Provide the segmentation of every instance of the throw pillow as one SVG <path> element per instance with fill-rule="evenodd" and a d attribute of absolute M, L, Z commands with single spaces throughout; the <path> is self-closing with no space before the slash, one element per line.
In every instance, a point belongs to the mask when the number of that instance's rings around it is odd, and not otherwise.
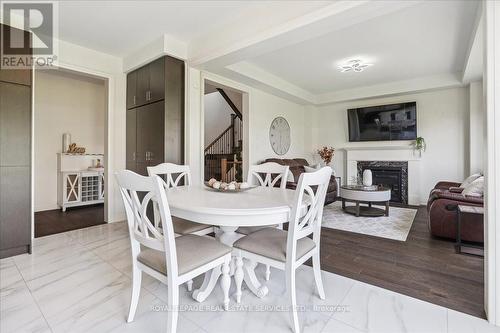
<path fill-rule="evenodd" d="M 305 172 L 314 172 L 320 169 L 320 167 L 318 163 L 317 165 L 305 166 L 304 165 Z"/>
<path fill-rule="evenodd" d="M 474 174 L 466 178 L 460 186 L 460 188 L 465 188 L 470 184 L 477 179 L 482 176 L 480 173 L 476 173 L 478 174 Z"/>
<path fill-rule="evenodd" d="M 462 193 L 465 196 L 469 196 L 482 197 L 484 193 L 484 177 L 482 176 L 475 180 L 466 187 L 464 189 Z"/>

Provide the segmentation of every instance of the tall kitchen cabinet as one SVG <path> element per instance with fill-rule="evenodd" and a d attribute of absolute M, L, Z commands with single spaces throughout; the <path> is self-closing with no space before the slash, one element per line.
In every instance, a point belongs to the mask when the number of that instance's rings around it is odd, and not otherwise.
<path fill-rule="evenodd" d="M 184 164 L 184 91 L 185 69 L 184 62 L 168 56 L 164 56 L 132 72 L 127 75 L 127 100 L 126 129 L 126 168 L 142 175 L 147 175 L 147 167 L 156 165 L 165 162 Z"/>
<path fill-rule="evenodd" d="M 2 68 L 0 63 L 0 258 L 3 258 L 31 251 L 31 221 L 32 217 L 31 206 L 31 162 L 32 92 L 32 69 L 8 69 Z M 1 25 L 1 29 L 9 29 L 6 25 Z M 28 37 L 24 40 L 29 40 L 29 32 L 24 32 Z"/>

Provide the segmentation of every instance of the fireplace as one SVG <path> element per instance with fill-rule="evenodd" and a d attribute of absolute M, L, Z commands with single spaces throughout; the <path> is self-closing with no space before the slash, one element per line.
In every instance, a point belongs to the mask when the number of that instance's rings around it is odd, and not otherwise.
<path fill-rule="evenodd" d="M 400 161 L 357 161 L 358 179 L 362 179 L 362 175 L 364 170 L 368 169 L 372 171 L 373 184 L 380 185 L 391 189 L 391 202 L 397 203 L 408 204 L 408 162 Z"/>

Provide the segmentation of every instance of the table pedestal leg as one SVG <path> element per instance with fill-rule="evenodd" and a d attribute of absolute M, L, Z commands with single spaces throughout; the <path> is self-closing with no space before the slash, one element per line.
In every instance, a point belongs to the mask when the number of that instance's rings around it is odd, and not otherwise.
<path fill-rule="evenodd" d="M 210 294 L 213 290 L 217 284 L 218 279 L 221 275 L 221 271 L 220 266 L 206 273 L 204 279 L 202 286 L 198 289 L 193 291 L 192 297 L 199 302 L 203 302 Z M 231 246 L 235 241 L 243 236 L 235 232 L 238 227 L 220 227 L 218 233 L 217 231 L 216 238 L 222 243 Z M 235 261 L 231 260 L 230 267 L 230 275 L 234 275 L 234 262 Z"/>
<path fill-rule="evenodd" d="M 202 286 L 198 289 L 194 290 L 192 296 L 195 300 L 199 302 L 203 302 L 210 294 L 213 290 L 217 283 L 218 279 L 221 274 L 221 268 L 217 267 L 205 273 L 205 277 Z"/>
<path fill-rule="evenodd" d="M 255 267 L 258 266 L 256 262 L 250 260 L 246 260 L 243 267 L 244 275 L 244 280 L 248 287 L 254 294 L 260 298 L 262 298 L 268 294 L 268 287 L 261 285 L 257 278 L 255 274 Z"/>

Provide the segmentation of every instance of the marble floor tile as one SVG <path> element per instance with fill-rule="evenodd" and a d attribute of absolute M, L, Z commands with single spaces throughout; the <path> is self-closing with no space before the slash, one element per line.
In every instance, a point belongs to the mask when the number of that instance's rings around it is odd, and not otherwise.
<path fill-rule="evenodd" d="M 500 333 L 500 327 L 496 327 L 488 323 L 486 320 L 472 316 L 449 309 L 448 312 L 448 333 Z"/>
<path fill-rule="evenodd" d="M 49 327 L 38 306 L 33 298 L 20 273 L 15 265 L 13 260 L 2 260 L 0 263 L 0 332 L 4 333 L 13 332 L 50 332 Z"/>
<path fill-rule="evenodd" d="M 371 332 L 389 333 L 412 332 L 443 333 L 447 331 L 447 309 L 443 307 L 438 306 L 384 289 L 360 282 L 356 282 L 342 302 L 348 309 L 344 312 L 340 312 L 334 313 L 332 318 L 336 319 L 362 331 Z"/>
<path fill-rule="evenodd" d="M 363 333 L 366 331 L 359 330 L 342 322 L 332 318 L 328 322 L 321 332 L 322 333 Z"/>
<path fill-rule="evenodd" d="M 138 311 L 134 323 L 126 323 L 131 291 L 130 247 L 127 226 L 123 223 L 98 226 L 35 239 L 32 256 L 27 254 L 0 260 L 0 332 L 166 332 L 167 314 L 161 309 L 167 303 L 167 287 L 151 277 L 144 275 Z M 299 315 L 302 332 L 344 333 L 377 332 L 389 333 L 396 332 L 454 333 L 469 332 L 500 332 L 499 328 L 489 325 L 486 321 L 377 287 L 327 272 L 322 272 L 326 300 L 320 300 L 317 294 L 312 269 L 306 265 L 297 269 L 297 302 L 300 308 Z M 235 287 L 232 279 L 230 311 L 222 311 L 223 297 L 219 285 L 204 303 L 195 302 L 184 285 L 180 289 L 181 311 L 179 315 L 178 332 L 208 333 L 217 332 L 291 332 L 290 314 L 286 311 L 289 304 L 285 288 L 284 272 L 272 268 L 270 281 L 264 281 L 264 266 L 259 266 L 256 273 L 262 283 L 268 286 L 270 292 L 265 298 L 259 299 L 243 286 L 242 304 L 236 305 L 234 296 Z M 202 275 L 194 280 L 194 287 L 199 287 L 204 279 Z"/>

